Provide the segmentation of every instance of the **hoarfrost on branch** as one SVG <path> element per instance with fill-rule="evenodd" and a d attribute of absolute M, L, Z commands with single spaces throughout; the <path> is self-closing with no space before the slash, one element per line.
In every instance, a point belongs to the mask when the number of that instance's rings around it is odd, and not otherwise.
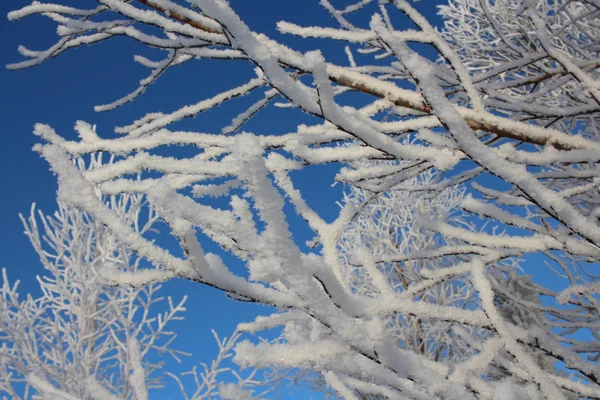
<path fill-rule="evenodd" d="M 239 342 L 234 361 L 243 366 L 315 372 L 317 381 L 345 398 L 450 399 L 531 399 L 600 398 L 598 277 L 594 270 L 600 257 L 599 143 L 597 127 L 600 105 L 598 77 L 600 5 L 597 1 L 453 0 L 439 9 L 446 25 L 438 31 L 408 1 L 361 1 L 339 10 L 327 0 L 320 2 L 335 20 L 336 27 L 304 27 L 285 21 L 278 25 L 280 32 L 300 37 L 331 39 L 320 51 L 301 53 L 248 28 L 226 1 L 102 0 L 91 10 L 38 2 L 8 14 L 12 20 L 40 13 L 58 23 L 59 41 L 45 51 L 19 50 L 26 59 L 9 67 L 22 68 L 37 65 L 72 48 L 123 36 L 165 53 L 157 62 L 140 55 L 134 59 L 151 72 L 132 93 L 96 109 L 103 112 L 134 100 L 169 68 L 203 59 L 243 60 L 257 75 L 243 84 L 170 112 L 152 112 L 117 131 L 118 139 L 102 139 L 88 123 L 77 122 L 78 141 L 65 140 L 48 125 L 35 125 L 41 144 L 36 147 L 58 175 L 60 200 L 89 214 L 154 268 L 106 272 L 105 278 L 118 285 L 146 286 L 178 277 L 216 287 L 235 299 L 275 306 L 279 311 L 238 328 L 253 332 L 283 326 L 284 340 L 274 343 Z M 156 244 L 98 199 L 98 195 L 142 195 L 169 227 L 185 254 L 181 258 Z M 306 189 L 293 178 L 307 166 L 340 165 L 336 180 L 348 186 L 350 195 L 335 219 L 322 215 L 304 198 Z M 272 104 L 310 114 L 316 122 L 286 133 L 244 132 L 245 123 Z M 216 132 L 175 131 L 174 124 L 244 95 L 256 99 Z M 248 274 L 235 274 L 217 254 L 204 252 L 198 232 L 245 263 Z M 308 247 L 294 241 L 288 203 L 315 234 Z M 91 169 L 77 168 L 72 159 L 100 151 L 116 155 L 114 163 Z M 522 265 L 535 274 L 554 274 L 563 289 L 556 291 L 518 272 Z M 159 154 L 162 148 L 175 145 L 197 149 L 195 156 L 174 159 Z M 347 66 L 326 61 L 332 39 L 348 57 Z M 437 51 L 437 61 L 418 53 L 426 46 Z M 225 208 L 203 201 L 210 197 L 224 199 Z M 362 97 L 361 107 L 344 94 L 351 92 Z"/>

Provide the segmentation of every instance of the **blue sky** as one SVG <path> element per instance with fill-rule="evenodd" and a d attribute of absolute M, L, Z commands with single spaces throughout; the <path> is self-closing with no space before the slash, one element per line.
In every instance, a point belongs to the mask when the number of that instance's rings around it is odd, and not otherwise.
<path fill-rule="evenodd" d="M 38 140 L 32 133 L 33 123 L 40 122 L 49 124 L 66 138 L 75 138 L 72 128 L 76 120 L 84 120 L 97 125 L 100 136 L 110 136 L 113 127 L 127 124 L 151 111 L 169 111 L 183 105 L 192 103 L 244 82 L 250 76 L 251 68 L 239 68 L 239 62 L 196 62 L 171 70 L 135 102 L 108 113 L 95 113 L 92 106 L 106 103 L 128 93 L 146 74 L 146 70 L 133 62 L 133 54 L 146 53 L 138 44 L 120 38 L 108 42 L 70 51 L 37 67 L 18 71 L 0 70 L 0 115 L 2 131 L 0 150 L 0 176 L 3 187 L 0 203 L 0 266 L 8 269 L 10 280 L 22 280 L 22 291 L 37 294 L 35 276 L 43 271 L 23 232 L 18 213 L 28 213 L 32 202 L 36 202 L 41 210 L 49 214 L 55 210 L 56 180 L 43 160 L 30 149 Z M 189 294 L 188 311 L 185 322 L 178 325 L 180 347 L 195 354 L 194 358 L 185 360 L 185 369 L 189 369 L 193 362 L 210 359 L 216 350 L 209 330 L 214 327 L 220 334 L 229 335 L 237 322 L 251 319 L 258 314 L 267 312 L 266 308 L 233 302 L 212 288 L 175 280 L 166 285 L 164 293 L 178 299 L 183 292 Z M 343 47 L 329 48 L 327 42 L 284 37 L 275 30 L 275 22 L 282 19 L 302 25 L 335 26 L 335 22 L 318 4 L 318 0 L 229 0 L 232 6 L 254 31 L 263 32 L 276 39 L 281 38 L 291 47 L 304 51 L 323 47 L 329 60 L 340 61 L 344 58 Z M 55 41 L 55 25 L 40 16 L 10 23 L 4 16 L 0 21 L 0 64 L 4 65 L 21 60 L 16 48 L 21 43 L 31 49 L 45 48 Z M 307 193 L 308 202 L 314 204 L 324 213 L 333 216 L 337 208 L 335 201 L 340 195 L 340 187 L 329 190 L 331 175 L 327 172 L 318 179 L 311 175 L 310 169 L 301 179 L 305 189 L 312 189 Z M 282 111 L 275 119 L 268 113 L 254 120 L 246 129 L 264 132 L 286 132 L 303 122 L 295 111 Z M 210 132 L 225 125 L 233 115 L 224 107 L 207 114 L 202 119 L 186 121 L 186 128 Z M 5 16 L 9 11 L 31 3 L 24 0 L 0 1 L 0 14 Z M 418 2 L 416 7 L 432 19 L 439 1 Z M 81 1 L 63 1 L 74 4 Z"/>

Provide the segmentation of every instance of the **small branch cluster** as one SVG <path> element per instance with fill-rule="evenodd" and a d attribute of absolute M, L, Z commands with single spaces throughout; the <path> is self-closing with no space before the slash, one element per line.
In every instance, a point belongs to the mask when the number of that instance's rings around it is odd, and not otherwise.
<path fill-rule="evenodd" d="M 163 358 L 168 355 L 179 362 L 181 356 L 187 354 L 173 348 L 172 343 L 177 335 L 169 329 L 173 321 L 182 320 L 186 296 L 177 304 L 167 297 L 167 309 L 161 313 L 156 310 L 165 299 L 157 296 L 161 285 L 153 284 L 139 288 L 106 286 L 106 277 L 114 273 L 131 273 L 138 270 L 141 259 L 127 246 L 122 243 L 104 226 L 86 213 L 59 202 L 59 209 L 51 217 L 36 211 L 34 205 L 28 218 L 21 217 L 28 237 L 47 274 L 37 278 L 42 294 L 35 299 L 29 294 L 25 300 L 19 299 L 18 282 L 11 285 L 3 268 L 0 293 L 0 392 L 14 399 L 29 399 L 46 398 L 87 400 L 124 399 L 146 400 L 150 390 L 164 387 L 164 376 L 175 378 L 186 393 L 177 376 L 165 371 Z M 209 398 L 220 391 L 239 393 L 256 384 L 251 375 L 243 379 L 238 376 L 238 385 L 223 386 L 216 376 L 228 370 L 219 365 L 232 356 L 231 351 L 240 334 L 220 341 L 215 333 L 220 353 L 210 367 L 204 366 L 203 382 L 191 399 Z M 141 235 L 152 230 L 159 216 L 150 208 L 146 209 L 143 197 L 137 194 L 102 197 L 108 208 Z M 79 169 L 86 170 L 110 164 L 103 164 L 101 154 L 93 154 L 87 167 L 81 158 L 76 161 Z M 144 210 L 149 214 L 141 217 Z"/>

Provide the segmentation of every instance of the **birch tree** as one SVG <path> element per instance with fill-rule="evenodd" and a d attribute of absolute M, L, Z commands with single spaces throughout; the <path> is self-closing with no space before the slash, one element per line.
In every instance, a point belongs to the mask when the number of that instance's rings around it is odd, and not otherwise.
<path fill-rule="evenodd" d="M 597 78 L 599 4 L 593 1 L 454 1 L 442 11 L 448 20 L 440 33 L 407 0 L 380 2 L 365 0 L 338 9 L 327 0 L 320 2 L 338 25 L 331 27 L 304 27 L 281 21 L 277 29 L 291 36 L 330 39 L 349 55 L 345 65 L 328 62 L 320 51 L 300 52 L 249 29 L 227 3 L 221 0 L 99 0 L 95 9 L 36 3 L 8 14 L 14 20 L 41 13 L 58 24 L 59 41 L 45 51 L 20 50 L 25 59 L 10 68 L 35 66 L 72 48 L 122 36 L 164 52 L 164 59 L 134 58 L 150 72 L 130 94 L 95 109 L 104 112 L 134 100 L 169 68 L 206 59 L 243 60 L 257 75 L 246 83 L 168 112 L 152 112 L 117 130 L 123 137 L 105 140 L 83 121 L 75 125 L 79 140 L 66 140 L 47 124 L 34 127 L 41 142 L 37 149 L 59 176 L 59 199 L 90 214 L 154 267 L 105 274 L 116 285 L 142 286 L 180 277 L 220 289 L 234 299 L 276 306 L 279 311 L 238 328 L 251 333 L 281 326 L 287 334 L 284 343 L 238 343 L 235 360 L 240 366 L 291 368 L 317 371 L 340 397 L 376 396 L 395 399 L 529 399 L 600 398 L 598 358 L 598 281 L 593 270 L 600 255 L 597 166 L 600 150 L 596 133 L 600 96 Z M 348 251 L 373 290 L 366 296 L 349 287 L 339 246 L 340 238 L 359 212 L 355 204 L 347 203 L 333 220 L 306 202 L 306 189 L 295 180 L 295 172 L 327 164 L 341 166 L 335 180 L 366 190 L 359 209 L 379 194 L 399 189 L 419 196 L 437 194 L 463 183 L 470 189 L 460 204 L 474 228 L 434 215 L 418 219 L 418 228 L 441 239 L 434 248 L 398 250 L 385 261 L 359 243 Z M 384 326 L 389 314 L 452 325 L 452 333 L 469 346 L 470 354 L 463 360 L 441 360 L 399 345 Z M 97 199 L 96 190 L 106 195 L 121 193 L 142 194 L 167 224 L 184 252 L 183 258 L 157 245 Z M 244 123 L 272 103 L 314 116 L 319 122 L 275 135 L 244 131 Z M 177 131 L 175 123 L 244 96 L 256 99 L 216 132 Z M 423 294 L 459 277 L 474 288 L 478 309 L 423 301 Z M 421 276 L 400 292 L 391 289 L 381 264 L 392 261 L 404 266 L 417 260 L 442 263 L 443 268 L 419 271 Z M 521 296 L 501 280 L 514 275 L 513 261 L 524 258 L 539 275 L 554 270 L 564 283 L 557 292 L 533 280 L 519 279 Z M 118 156 L 111 168 L 77 169 L 70 159 L 101 150 Z M 205 253 L 198 233 L 246 264 L 247 274 L 237 274 L 223 262 L 222 254 Z M 293 220 L 286 204 L 308 225 L 316 237 L 306 246 L 292 240 Z M 536 323 L 525 329 L 502 306 L 533 309 Z M 176 159 L 162 156 L 160 150 L 173 144 L 196 149 L 194 156 Z M 414 186 L 414 179 L 432 169 L 439 171 L 438 181 Z M 428 59 L 418 52 L 425 48 L 436 51 L 438 60 Z M 223 198 L 225 207 L 204 200 L 212 197 Z M 539 355 L 560 369 L 541 366 Z M 545 300 L 531 302 L 530 290 Z M 504 377 L 492 379 L 499 365 Z"/>

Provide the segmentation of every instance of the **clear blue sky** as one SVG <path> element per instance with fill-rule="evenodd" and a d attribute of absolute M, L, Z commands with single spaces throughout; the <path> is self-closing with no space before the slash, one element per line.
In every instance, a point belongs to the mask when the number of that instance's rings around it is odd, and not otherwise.
<path fill-rule="evenodd" d="M 31 150 L 37 139 L 32 133 L 33 123 L 40 122 L 49 124 L 65 137 L 74 138 L 72 127 L 77 119 L 97 124 L 99 135 L 108 136 L 114 127 L 126 124 L 151 111 L 169 111 L 183 105 L 192 103 L 244 82 L 250 75 L 251 68 L 239 68 L 239 62 L 196 62 L 171 70 L 135 102 L 108 113 L 95 113 L 92 106 L 112 101 L 133 89 L 138 81 L 146 76 L 146 70 L 133 62 L 133 54 L 147 54 L 142 48 L 129 40 L 119 38 L 108 42 L 70 51 L 37 67 L 19 71 L 0 70 L 0 117 L 1 121 L 0 176 L 3 187 L 0 203 L 0 266 L 8 269 L 10 280 L 20 279 L 23 283 L 22 290 L 37 294 L 35 276 L 43 271 L 23 232 L 18 213 L 28 213 L 32 201 L 48 214 L 54 211 L 56 182 L 46 163 Z M 251 319 L 268 309 L 234 302 L 215 290 L 186 282 L 178 281 L 166 284 L 165 293 L 177 299 L 184 293 L 189 294 L 188 311 L 185 322 L 179 325 L 179 346 L 185 350 L 193 352 L 195 357 L 185 360 L 185 369 L 189 369 L 193 362 L 210 359 L 216 350 L 210 334 L 210 327 L 225 335 L 232 331 L 237 322 Z M 276 21 L 283 19 L 302 25 L 335 26 L 335 22 L 318 4 L 318 0 L 229 0 L 232 6 L 253 29 L 277 39 L 283 37 L 275 29 Z M 10 22 L 4 17 L 9 11 L 31 3 L 24 0 L 5 0 L 0 3 L 0 31 L 1 39 L 0 64 L 4 65 L 21 60 L 16 48 L 20 43 L 34 50 L 45 48 L 56 40 L 55 25 L 40 17 L 29 18 L 18 22 Z M 339 188 L 330 190 L 331 176 L 324 174 L 318 178 L 303 176 L 303 184 L 312 189 L 307 200 L 332 216 L 337 208 L 334 203 L 340 192 Z M 252 122 L 248 130 L 276 132 L 287 132 L 303 121 L 290 111 L 294 118 L 285 118 L 285 112 L 275 119 L 266 115 Z M 209 132 L 226 125 L 232 114 L 217 110 L 200 119 L 186 122 L 186 128 Z M 299 50 L 310 50 L 325 46 L 328 59 L 341 61 L 344 57 L 342 46 L 331 50 L 324 41 L 295 39 L 289 36 L 282 38 L 290 46 Z M 429 17 L 433 18 L 437 1 L 428 0 L 415 5 Z M 80 0 L 60 2 L 80 4 Z"/>

